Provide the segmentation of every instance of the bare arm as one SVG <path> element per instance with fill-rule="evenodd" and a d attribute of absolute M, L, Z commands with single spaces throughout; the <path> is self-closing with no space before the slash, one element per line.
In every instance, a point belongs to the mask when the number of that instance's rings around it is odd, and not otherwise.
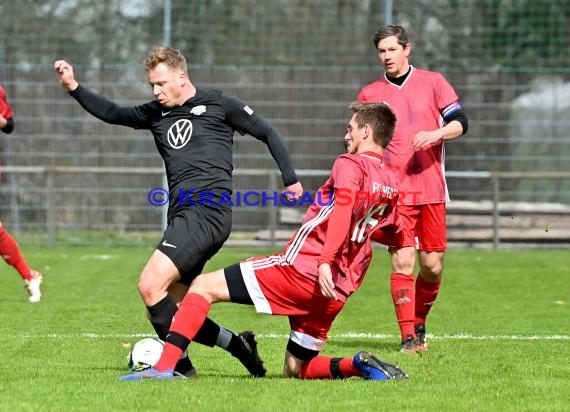
<path fill-rule="evenodd" d="M 431 131 L 419 131 L 414 137 L 412 144 L 415 150 L 421 149 L 441 141 L 450 141 L 457 138 L 463 134 L 463 127 L 460 122 L 454 120 L 447 124 L 441 128 Z"/>

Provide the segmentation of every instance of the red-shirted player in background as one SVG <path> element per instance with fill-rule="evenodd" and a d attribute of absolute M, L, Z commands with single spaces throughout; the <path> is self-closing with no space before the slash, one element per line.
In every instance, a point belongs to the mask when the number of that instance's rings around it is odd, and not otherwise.
<path fill-rule="evenodd" d="M 284 376 L 306 379 L 330 379 L 356 376 L 376 380 L 403 379 L 408 376 L 397 367 L 380 360 L 368 352 L 361 351 L 351 358 L 341 358 L 318 355 L 326 340 L 329 329 L 348 298 L 361 284 L 372 257 L 370 234 L 375 231 L 396 231 L 399 224 L 394 206 L 397 196 L 391 176 L 384 168 L 382 155 L 393 134 L 396 119 L 393 112 L 383 103 L 354 103 L 350 106 L 354 113 L 348 125 L 345 137 L 349 153 L 340 156 L 334 163 L 330 177 L 319 190 L 305 216 L 302 225 L 293 236 L 282 253 L 271 256 L 252 258 L 227 268 L 196 277 L 182 302 L 168 334 L 162 356 L 154 368 L 121 377 L 122 380 L 169 379 L 175 377 L 173 369 L 178 359 L 200 328 L 212 304 L 218 302 L 230 302 L 253 305 L 259 313 L 288 316 L 291 328 L 284 364 Z"/>
<path fill-rule="evenodd" d="M 0 254 L 8 264 L 12 265 L 18 272 L 24 281 L 29 294 L 29 301 L 33 303 L 40 301 L 41 297 L 40 285 L 42 281 L 42 277 L 41 273 L 30 268 L 26 262 L 16 242 L 12 237 L 5 229 L 0 221 Z M 8 103 L 6 92 L 0 84 L 0 128 L 3 132 L 8 134 L 12 132 L 14 128 L 13 110 Z"/>
<path fill-rule="evenodd" d="M 400 193 L 399 212 L 404 218 L 403 234 L 396 243 L 387 242 L 392 258 L 391 292 L 401 333 L 401 351 L 408 352 L 427 349 L 425 324 L 428 313 L 437 296 L 441 282 L 445 251 L 447 246 L 445 205 L 449 198 L 444 173 L 444 142 L 454 139 L 467 132 L 468 125 L 467 118 L 459 104 L 456 92 L 440 73 L 418 69 L 410 65 L 409 58 L 412 47 L 405 28 L 395 25 L 379 27 L 373 38 L 373 42 L 378 51 L 380 61 L 386 72 L 379 80 L 362 88 L 357 100 L 364 102 L 384 102 L 393 110 L 397 118 L 394 136 L 385 153 L 386 165 L 397 174 Z M 420 269 L 414 288 L 414 273 L 417 248 L 419 256 Z"/>

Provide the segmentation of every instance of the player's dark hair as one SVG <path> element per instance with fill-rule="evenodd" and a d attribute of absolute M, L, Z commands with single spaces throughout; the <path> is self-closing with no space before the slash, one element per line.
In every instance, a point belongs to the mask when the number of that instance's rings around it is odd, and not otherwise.
<path fill-rule="evenodd" d="M 374 142 L 385 149 L 392 139 L 395 128 L 396 120 L 396 116 L 389 106 L 384 103 L 366 103 L 357 101 L 350 104 L 350 108 L 356 115 L 355 120 L 359 128 L 369 125 L 372 129 Z"/>
<path fill-rule="evenodd" d="M 182 52 L 176 49 L 168 47 L 155 47 L 148 55 L 145 59 L 143 64 L 147 73 L 155 68 L 160 64 L 164 64 L 171 68 L 187 71 L 187 65 L 186 60 Z"/>
<path fill-rule="evenodd" d="M 388 25 L 379 27 L 373 36 L 373 43 L 375 48 L 377 48 L 379 41 L 392 36 L 396 37 L 398 39 L 398 43 L 405 48 L 409 43 L 408 34 L 405 28 L 401 26 L 397 25 Z"/>

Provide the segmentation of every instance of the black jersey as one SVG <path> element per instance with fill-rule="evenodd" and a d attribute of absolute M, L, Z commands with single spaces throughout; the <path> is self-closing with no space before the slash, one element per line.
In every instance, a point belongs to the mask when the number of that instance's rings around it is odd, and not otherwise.
<path fill-rule="evenodd" d="M 232 152 L 234 131 L 250 135 L 267 144 L 281 171 L 284 185 L 289 186 L 297 181 L 285 143 L 280 134 L 243 102 L 216 90 L 208 91 L 198 89 L 195 95 L 180 106 L 165 109 L 157 100 L 133 107 L 121 107 L 81 86 L 70 93 L 88 112 L 107 123 L 123 125 L 139 129 L 147 129 L 152 132 L 158 150 L 164 161 L 167 175 L 170 195 L 169 213 L 186 205 L 203 205 L 204 193 L 213 194 L 214 201 L 225 193 L 232 194 L 232 182 L 233 160 Z"/>

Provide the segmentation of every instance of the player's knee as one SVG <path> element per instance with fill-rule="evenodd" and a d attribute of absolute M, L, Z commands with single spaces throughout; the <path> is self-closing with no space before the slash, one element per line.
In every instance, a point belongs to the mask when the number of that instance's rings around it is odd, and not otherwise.
<path fill-rule="evenodd" d="M 432 262 L 434 263 L 422 265 L 420 271 L 421 276 L 427 281 L 431 283 L 437 283 L 441 278 L 443 267 L 442 263 L 436 262 Z"/>
<path fill-rule="evenodd" d="M 289 378 L 299 378 L 300 376 L 300 368 L 295 365 L 284 364 L 283 373 L 284 377 Z"/>
<path fill-rule="evenodd" d="M 145 303 L 150 302 L 153 290 L 152 289 L 149 284 L 143 282 L 139 282 L 138 287 L 139 294 L 140 294 L 142 298 Z"/>
<path fill-rule="evenodd" d="M 205 299 L 210 302 L 213 302 L 217 300 L 216 298 L 215 289 L 213 289 L 209 282 L 207 276 L 206 278 L 203 274 L 196 277 L 192 282 L 188 291 L 190 293 L 201 295 Z"/>
<path fill-rule="evenodd" d="M 150 280 L 143 278 L 139 279 L 138 288 L 139 292 L 144 302 L 148 305 L 155 303 L 158 297 L 162 297 L 167 290 L 159 287 L 159 284 Z"/>
<path fill-rule="evenodd" d="M 294 341 L 290 338 L 287 345 L 287 349 L 284 364 L 284 370 L 283 372 L 286 377 L 292 377 L 304 379 L 307 373 L 307 368 L 311 360 L 318 356 L 319 352 L 318 350 L 310 349 L 304 347 Z"/>
<path fill-rule="evenodd" d="M 201 294 L 207 289 L 206 280 L 204 274 L 201 274 L 194 278 L 189 288 L 189 293 L 196 293 Z"/>
<path fill-rule="evenodd" d="M 423 278 L 428 281 L 433 283 L 438 281 L 441 277 L 443 270 L 444 259 L 443 258 L 443 254 L 435 253 L 430 253 L 422 256 L 420 264 L 420 272 Z"/>

